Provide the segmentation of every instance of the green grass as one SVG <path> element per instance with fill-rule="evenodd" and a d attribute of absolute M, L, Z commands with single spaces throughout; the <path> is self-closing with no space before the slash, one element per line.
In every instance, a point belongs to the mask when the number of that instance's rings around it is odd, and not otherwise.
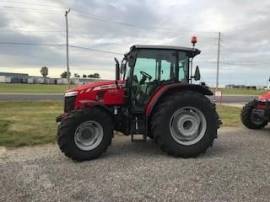
<path fill-rule="evenodd" d="M 264 90 L 260 90 L 244 89 L 243 88 L 237 89 L 230 89 L 225 88 L 221 89 L 218 89 L 222 91 L 223 95 L 259 95 L 263 93 L 264 92 L 266 91 Z"/>
<path fill-rule="evenodd" d="M 23 146 L 29 146 L 38 144 L 42 144 L 51 143 L 55 142 L 57 128 L 57 124 L 55 122 L 55 117 L 62 113 L 63 109 L 62 102 L 48 101 L 42 101 L 38 102 L 0 102 L 0 146 L 14 147 Z M 240 122 L 239 116 L 240 112 L 240 108 L 227 106 L 217 106 L 217 109 L 222 119 L 223 123 L 223 127 L 232 126 L 239 126 Z"/>
<path fill-rule="evenodd" d="M 237 127 L 241 125 L 240 115 L 241 109 L 242 108 L 229 106 L 221 105 L 217 105 L 217 111 L 223 124 L 222 123 L 222 127 Z"/>
<path fill-rule="evenodd" d="M 228 106 L 222 105 L 217 105 L 217 111 L 222 121 L 223 122 L 222 127 L 237 127 L 241 125 L 240 116 L 241 108 L 237 107 Z"/>
<path fill-rule="evenodd" d="M 67 89 L 67 85 L 55 85 L 37 84 L 11 84 L 1 83 L 0 86 L 0 93 L 63 93 Z"/>
<path fill-rule="evenodd" d="M 55 122 L 55 117 L 61 113 L 63 108 L 61 102 L 0 102 L 0 146 L 4 146 L 13 147 L 29 145 L 41 144 L 50 143 L 55 141 L 55 137 L 57 126 Z"/>

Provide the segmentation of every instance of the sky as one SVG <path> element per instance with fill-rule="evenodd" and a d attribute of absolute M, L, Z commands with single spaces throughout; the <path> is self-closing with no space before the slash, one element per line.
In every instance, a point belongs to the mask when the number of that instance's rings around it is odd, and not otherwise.
<path fill-rule="evenodd" d="M 66 70 L 65 33 L 65 9 L 70 8 L 69 18 L 70 42 L 70 67 L 72 74 L 89 74 L 97 72 L 105 79 L 114 79 L 114 57 L 121 59 L 123 53 L 126 53 L 133 44 L 175 45 L 191 47 L 190 38 L 195 34 L 198 38 L 197 47 L 203 52 L 195 58 L 194 64 L 199 65 L 203 81 L 212 86 L 215 86 L 216 78 L 218 32 L 221 32 L 220 85 L 233 84 L 258 85 L 266 85 L 270 75 L 270 0 L 264 0 L 257 1 L 251 0 L 139 0 L 91 0 L 87 1 L 79 0 L 0 0 L 0 72 L 14 72 L 27 73 L 31 75 L 40 75 L 40 67 L 45 66 L 49 67 L 49 77 L 59 77 L 62 72 Z"/>

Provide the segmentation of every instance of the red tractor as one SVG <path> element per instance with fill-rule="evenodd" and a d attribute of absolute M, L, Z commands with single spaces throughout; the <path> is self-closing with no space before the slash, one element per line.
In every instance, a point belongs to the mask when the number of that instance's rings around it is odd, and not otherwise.
<path fill-rule="evenodd" d="M 270 97 L 270 91 L 268 92 L 266 92 L 259 96 L 258 98 L 251 101 L 244 106 L 241 113 L 241 118 L 242 122 L 247 128 L 252 129 L 261 129 L 265 127 L 270 119 L 270 101 L 269 103 Z"/>
<path fill-rule="evenodd" d="M 89 160 L 99 157 L 108 147 L 112 143 L 113 131 L 118 131 L 126 135 L 131 135 L 131 140 L 134 141 L 134 135 L 142 135 L 144 141 L 148 137 L 154 139 L 156 143 L 160 146 L 161 150 L 171 155 L 184 158 L 193 157 L 205 152 L 217 136 L 217 129 L 219 128 L 220 122 L 214 104 L 207 98 L 213 94 L 204 83 L 196 85 L 192 84 L 192 80 L 200 80 L 200 72 L 197 65 L 195 73 L 193 76 L 190 70 L 193 58 L 200 53 L 200 49 L 171 46 L 135 45 L 131 47 L 129 52 L 125 54 L 120 65 L 116 58 L 116 80 L 112 81 L 100 81 L 86 84 L 65 92 L 65 101 L 64 114 L 60 115 L 57 119 L 59 123 L 57 139 L 59 147 L 64 154 L 74 160 L 80 161 Z"/>

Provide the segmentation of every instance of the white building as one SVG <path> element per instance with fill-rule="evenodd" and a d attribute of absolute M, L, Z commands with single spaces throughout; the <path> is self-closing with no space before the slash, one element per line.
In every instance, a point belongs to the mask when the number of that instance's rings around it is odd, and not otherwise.
<path fill-rule="evenodd" d="M 2 72 L 0 72 L 0 78 L 1 76 L 0 81 L 2 83 L 27 83 L 27 79 L 29 75 L 28 74 L 18 73 Z"/>
<path fill-rule="evenodd" d="M 0 76 L 0 83 L 11 83 L 11 78 L 6 76 Z"/>

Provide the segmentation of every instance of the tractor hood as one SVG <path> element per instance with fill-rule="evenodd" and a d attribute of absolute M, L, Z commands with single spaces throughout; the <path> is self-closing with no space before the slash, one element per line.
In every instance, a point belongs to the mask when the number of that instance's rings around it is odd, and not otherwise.
<path fill-rule="evenodd" d="M 125 81 L 121 80 L 117 81 L 118 82 L 111 80 L 113 81 L 101 81 L 86 83 L 88 84 L 78 86 L 69 90 L 65 93 L 65 102 L 69 102 L 73 100 L 74 101 L 74 105 L 73 109 L 81 109 L 81 108 L 93 106 L 93 103 L 97 103 L 100 105 L 108 106 L 123 105 L 125 102 L 124 96 L 125 92 Z"/>
<path fill-rule="evenodd" d="M 261 101 L 266 101 L 270 100 L 270 91 L 266 92 L 259 96 L 258 99 Z"/>
<path fill-rule="evenodd" d="M 80 85 L 76 87 L 69 90 L 68 91 L 68 92 L 73 91 L 80 91 L 89 89 L 94 88 L 100 86 L 113 84 L 116 82 L 114 81 L 98 81 L 94 82 L 90 82 L 83 85 Z"/>
<path fill-rule="evenodd" d="M 90 82 L 86 84 L 77 86 L 77 87 L 67 90 L 67 94 L 69 92 L 77 92 L 86 91 L 97 90 L 108 89 L 112 89 L 117 88 L 116 83 L 114 80 L 109 80 L 111 81 L 102 81 Z M 122 81 L 118 81 L 118 84 L 122 86 L 126 82 Z"/>

